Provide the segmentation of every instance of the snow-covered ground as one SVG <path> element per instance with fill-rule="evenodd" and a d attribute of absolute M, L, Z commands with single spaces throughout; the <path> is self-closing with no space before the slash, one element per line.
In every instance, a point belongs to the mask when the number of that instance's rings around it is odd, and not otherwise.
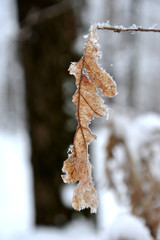
<path fill-rule="evenodd" d="M 30 151 L 29 140 L 27 133 L 23 131 L 21 131 L 14 133 L 1 132 L 0 133 L 0 239 L 9 239 L 15 234 L 27 231 L 32 227 L 33 223 L 33 217 L 34 213 L 33 206 L 32 181 L 31 167 L 29 159 L 30 155 Z"/>
<path fill-rule="evenodd" d="M 102 171 L 102 172 L 97 173 L 97 177 L 96 182 L 100 181 L 103 184 L 97 184 L 99 197 L 98 222 L 98 228 L 96 231 L 90 222 L 82 218 L 74 221 L 64 228 L 60 229 L 43 227 L 35 228 L 33 225 L 34 212 L 33 207 L 32 180 L 31 168 L 29 164 L 29 140 L 27 134 L 21 131 L 13 135 L 11 134 L 0 134 L 0 215 L 0 240 L 48 240 L 53 239 L 57 240 L 70 239 L 74 239 L 81 240 L 79 239 L 93 240 L 97 239 L 118 240 L 118 237 L 131 237 L 131 239 L 140 240 L 142 239 L 149 240 L 153 239 L 149 236 L 149 232 L 141 220 L 128 214 L 128 209 L 121 205 L 120 207 L 112 191 L 108 191 L 103 183 L 104 175 L 102 169 L 105 155 L 106 134 L 106 129 L 102 128 L 96 132 L 98 139 L 95 145 L 95 165 L 96 171 Z M 71 190 L 69 193 L 71 198 Z M 98 179 L 99 176 L 103 179 Z"/>

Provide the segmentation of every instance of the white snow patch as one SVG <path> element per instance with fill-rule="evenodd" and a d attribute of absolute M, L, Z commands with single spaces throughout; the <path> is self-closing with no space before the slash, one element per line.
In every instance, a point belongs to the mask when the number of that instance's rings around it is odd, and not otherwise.
<path fill-rule="evenodd" d="M 102 122 L 102 127 L 99 129 L 94 130 L 94 132 L 97 136 L 97 141 L 95 141 L 94 140 L 92 148 L 94 159 L 94 164 L 93 162 L 95 174 L 94 178 L 96 182 L 96 187 L 98 194 L 99 200 L 98 215 L 97 213 L 98 222 L 97 220 L 98 226 L 100 231 L 104 231 L 116 218 L 119 214 L 128 212 L 129 211 L 127 206 L 120 205 L 117 201 L 113 191 L 109 190 L 108 189 L 106 179 L 105 164 L 106 166 L 106 147 L 107 143 L 108 135 L 109 134 L 106 126 L 104 125 L 103 124 L 103 119 Z"/>
<path fill-rule="evenodd" d="M 128 240 L 153 240 L 148 229 L 145 225 L 143 221 L 137 217 L 130 215 L 119 215 L 115 221 L 113 223 L 106 234 L 107 240 L 117 240 L 121 239 Z"/>
<path fill-rule="evenodd" d="M 39 227 L 35 229 L 34 229 L 26 234 L 20 234 L 10 239 L 4 239 L 7 240 L 53 240 L 62 240 L 66 239 L 75 240 L 95 240 L 100 239 L 99 236 L 100 235 L 97 235 L 93 226 L 89 221 L 87 221 L 83 218 L 79 220 L 74 220 L 74 221 L 64 228 L 55 228 Z"/>
<path fill-rule="evenodd" d="M 76 185 L 67 184 L 63 184 L 63 185 L 61 189 L 61 199 L 63 203 L 66 207 L 72 208 L 72 199 L 75 186 Z"/>
<path fill-rule="evenodd" d="M 33 223 L 33 214 L 34 216 L 33 206 L 32 191 L 31 187 L 32 185 L 31 168 L 29 160 L 30 152 L 30 148 L 28 136 L 25 131 L 15 133 L 14 135 L 0 132 L 0 239 L 4 239 L 14 235 L 18 232 L 24 232 L 28 231 Z"/>

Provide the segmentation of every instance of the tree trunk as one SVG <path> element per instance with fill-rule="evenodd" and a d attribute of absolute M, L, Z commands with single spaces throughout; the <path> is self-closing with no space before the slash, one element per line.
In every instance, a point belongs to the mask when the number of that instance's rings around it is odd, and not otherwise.
<path fill-rule="evenodd" d="M 63 85 L 69 75 L 67 70 L 71 61 L 77 60 L 77 56 L 72 52 L 72 46 L 76 36 L 75 18 L 74 13 L 68 2 L 63 1 L 52 6 L 52 8 L 48 8 L 52 4 L 59 1 L 26 1 L 18 0 L 19 12 L 19 17 L 22 28 L 27 29 L 20 43 L 20 49 L 25 70 L 26 84 L 26 96 L 27 102 L 29 127 L 31 140 L 32 154 L 31 158 L 33 167 L 35 202 L 36 224 L 41 225 L 61 225 L 67 222 L 72 216 L 75 211 L 64 206 L 61 197 L 60 191 L 63 183 L 61 178 L 63 161 L 67 158 L 67 147 L 72 143 L 73 137 L 73 131 L 67 127 L 67 122 L 71 119 L 74 125 L 74 120 L 64 110 L 65 98 L 63 92 Z M 37 8 L 36 12 L 28 17 L 28 13 Z M 74 88 L 72 84 L 73 91 L 70 91 L 70 100 L 74 90 Z M 74 81 L 70 81 L 74 84 Z"/>

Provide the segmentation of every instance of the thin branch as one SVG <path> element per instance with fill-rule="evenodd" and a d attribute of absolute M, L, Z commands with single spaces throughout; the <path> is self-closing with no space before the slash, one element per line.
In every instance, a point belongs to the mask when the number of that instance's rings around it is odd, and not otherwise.
<path fill-rule="evenodd" d="M 97 29 L 100 30 L 108 30 L 113 31 L 118 33 L 123 32 L 160 32 L 160 29 L 150 28 L 134 27 L 133 26 L 126 28 L 128 27 L 117 26 L 113 26 L 105 25 L 107 26 L 103 25 L 105 26 L 101 25 L 97 25 Z"/>

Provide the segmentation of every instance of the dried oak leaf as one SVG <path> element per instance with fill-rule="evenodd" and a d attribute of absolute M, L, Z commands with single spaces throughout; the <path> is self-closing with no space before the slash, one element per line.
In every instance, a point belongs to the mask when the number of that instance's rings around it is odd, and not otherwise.
<path fill-rule="evenodd" d="M 91 172 L 91 166 L 88 159 L 88 145 L 92 139 L 96 139 L 96 136 L 92 134 L 88 126 L 90 122 L 94 116 L 101 118 L 102 116 L 107 114 L 106 107 L 102 98 L 97 94 L 97 88 L 102 89 L 102 94 L 108 97 L 116 96 L 116 85 L 112 78 L 98 65 L 98 60 L 101 56 L 99 50 L 98 39 L 96 31 L 96 26 L 93 27 L 92 26 L 88 35 L 87 35 L 84 53 L 83 57 L 76 63 L 72 63 L 69 69 L 70 74 L 74 75 L 76 79 L 76 83 L 77 89 L 73 97 L 73 102 L 77 108 L 76 116 L 78 121 L 78 124 L 73 143 L 72 152 L 68 158 L 64 163 L 62 170 L 67 175 L 62 175 L 63 181 L 67 183 L 71 184 L 79 180 L 79 182 L 74 191 L 72 202 L 72 205 L 75 210 L 80 210 L 86 208 L 90 208 L 92 213 L 96 212 L 98 204 L 97 194 L 92 181 Z"/>

